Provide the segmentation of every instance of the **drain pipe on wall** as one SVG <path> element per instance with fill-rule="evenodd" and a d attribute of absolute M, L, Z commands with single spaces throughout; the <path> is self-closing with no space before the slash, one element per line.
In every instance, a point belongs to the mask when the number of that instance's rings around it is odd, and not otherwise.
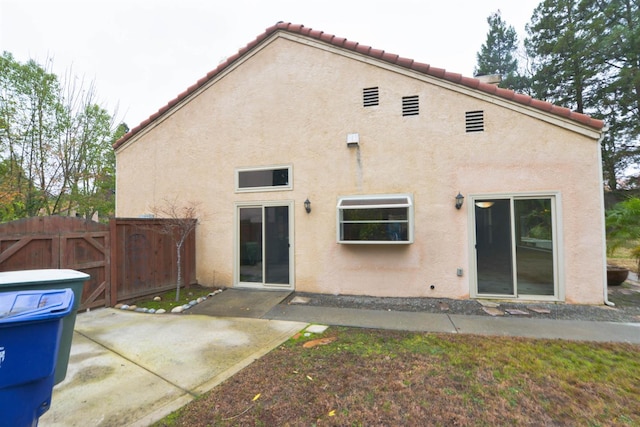
<path fill-rule="evenodd" d="M 600 202 L 601 204 L 601 214 L 603 222 L 602 225 L 602 238 L 605 243 L 605 250 L 603 256 L 604 261 L 603 282 L 603 289 L 604 304 L 608 306 L 615 306 L 615 303 L 608 300 L 607 270 L 607 260 L 606 237 L 605 211 L 604 194 L 604 189 L 603 189 Z M 599 174 L 601 185 L 603 184 L 602 150 L 602 142 L 609 128 L 606 125 L 602 130 L 601 136 L 598 140 L 598 152 Z"/>

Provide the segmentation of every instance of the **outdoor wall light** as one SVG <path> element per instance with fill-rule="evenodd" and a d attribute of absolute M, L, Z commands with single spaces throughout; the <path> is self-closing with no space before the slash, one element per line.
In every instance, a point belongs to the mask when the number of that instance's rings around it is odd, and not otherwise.
<path fill-rule="evenodd" d="M 455 198 L 455 205 L 456 209 L 460 209 L 462 207 L 464 200 L 464 196 L 459 192 L 457 196 Z"/>
<path fill-rule="evenodd" d="M 308 198 L 307 198 L 304 203 L 304 207 L 306 212 L 309 213 L 311 212 L 311 203 Z"/>

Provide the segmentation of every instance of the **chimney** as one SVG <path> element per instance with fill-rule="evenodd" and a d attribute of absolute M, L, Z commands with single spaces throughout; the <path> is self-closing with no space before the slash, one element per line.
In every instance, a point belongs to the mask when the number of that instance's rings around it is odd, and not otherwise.
<path fill-rule="evenodd" d="M 484 83 L 498 85 L 502 80 L 502 76 L 499 74 L 492 74 L 488 75 L 477 75 L 474 77 Z"/>

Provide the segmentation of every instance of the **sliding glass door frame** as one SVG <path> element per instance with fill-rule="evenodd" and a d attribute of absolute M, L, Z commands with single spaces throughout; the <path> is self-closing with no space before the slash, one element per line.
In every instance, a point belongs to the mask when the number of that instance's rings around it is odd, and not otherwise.
<path fill-rule="evenodd" d="M 563 258 L 561 198 L 559 192 L 528 192 L 526 193 L 506 193 L 470 194 L 468 198 L 468 226 L 469 249 L 470 293 L 471 298 L 504 299 L 546 301 L 565 301 Z M 536 199 L 549 200 L 551 208 L 552 250 L 553 268 L 553 295 L 541 295 L 524 293 L 518 289 L 517 236 L 516 202 Z M 480 292 L 479 285 L 477 226 L 476 203 L 489 200 L 500 201 L 508 200 L 510 220 L 509 228 L 510 248 L 510 272 L 512 279 L 513 290 L 512 294 L 500 293 Z"/>
<path fill-rule="evenodd" d="M 235 204 L 234 226 L 235 230 L 234 237 L 234 287 L 282 290 L 291 290 L 295 289 L 294 266 L 294 227 L 293 223 L 294 216 L 293 201 L 287 200 L 283 201 L 265 201 L 239 202 Z M 268 283 L 267 277 L 267 264 L 271 254 L 267 253 L 269 242 L 264 239 L 271 233 L 267 230 L 268 224 L 266 220 L 268 210 L 273 213 L 274 208 L 286 208 L 288 226 L 286 240 L 281 242 L 281 250 L 286 244 L 288 268 L 288 283 Z M 253 209 L 261 211 L 261 232 L 260 247 L 252 248 L 252 252 L 259 251 L 253 256 L 261 266 L 260 281 L 255 280 L 251 281 L 243 280 L 242 276 L 243 248 L 246 253 L 247 249 L 242 247 L 241 214 L 242 209 Z"/>

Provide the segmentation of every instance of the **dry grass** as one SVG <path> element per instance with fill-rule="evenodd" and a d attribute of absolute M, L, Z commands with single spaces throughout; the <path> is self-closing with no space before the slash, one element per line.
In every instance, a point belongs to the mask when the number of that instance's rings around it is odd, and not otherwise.
<path fill-rule="evenodd" d="M 614 252 L 607 257 L 607 263 L 611 265 L 615 265 L 621 267 L 627 268 L 632 271 L 638 273 L 638 264 L 636 259 L 632 254 L 633 248 L 638 246 L 640 243 L 636 242 L 626 247 L 621 247 L 617 248 Z"/>
<path fill-rule="evenodd" d="M 157 424 L 161 426 L 289 426 L 430 425 L 492 426 L 499 425 L 640 425 L 640 346 L 625 344 L 603 344 L 462 335 L 447 335 L 330 327 L 322 337 L 335 337 L 332 343 L 311 348 L 303 348 L 306 337 L 294 338 L 243 370 L 213 390 Z"/>

